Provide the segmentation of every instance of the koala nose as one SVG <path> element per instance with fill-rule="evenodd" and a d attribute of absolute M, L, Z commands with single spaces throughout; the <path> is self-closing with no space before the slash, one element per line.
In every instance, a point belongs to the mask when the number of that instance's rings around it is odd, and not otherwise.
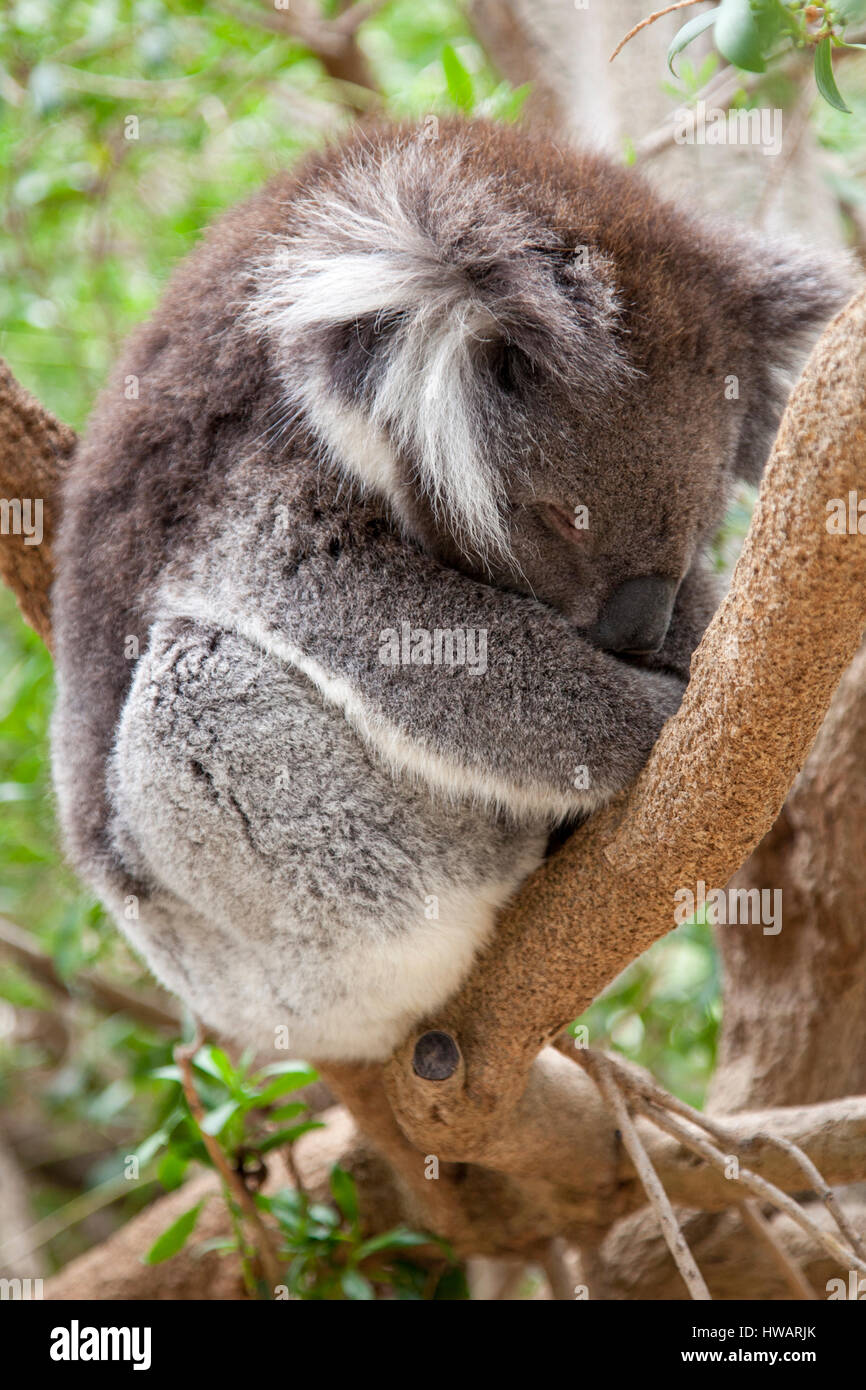
<path fill-rule="evenodd" d="M 608 597 L 594 626 L 589 633 L 590 639 L 595 645 L 607 651 L 646 655 L 659 649 L 667 632 L 678 587 L 677 581 L 656 575 L 648 575 L 630 579 L 622 584 Z"/>

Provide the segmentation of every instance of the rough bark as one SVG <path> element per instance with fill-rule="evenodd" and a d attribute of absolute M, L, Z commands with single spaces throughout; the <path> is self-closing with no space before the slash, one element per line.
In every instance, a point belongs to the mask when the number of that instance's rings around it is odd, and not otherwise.
<path fill-rule="evenodd" d="M 43 408 L 15 379 L 5 362 L 0 361 L 0 499 L 41 502 L 43 536 L 40 544 L 28 544 L 26 535 L 12 532 L 0 536 L 0 578 L 14 590 L 24 618 L 50 645 L 50 588 L 53 577 L 53 538 L 59 498 L 59 479 L 74 450 L 76 439 L 74 432 Z"/>
<path fill-rule="evenodd" d="M 711 1097 L 713 1108 L 727 1111 L 763 1105 L 813 1101 L 866 1092 L 866 900 L 861 874 L 866 854 L 866 650 L 861 650 L 845 675 L 807 763 L 789 795 L 782 816 L 734 880 L 734 886 L 781 889 L 784 927 L 778 937 L 751 936 L 738 930 L 718 932 L 725 973 L 725 1029 Z"/>

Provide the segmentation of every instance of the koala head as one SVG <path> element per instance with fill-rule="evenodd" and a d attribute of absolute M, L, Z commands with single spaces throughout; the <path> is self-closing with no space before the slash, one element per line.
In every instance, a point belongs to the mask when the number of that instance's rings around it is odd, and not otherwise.
<path fill-rule="evenodd" d="M 568 153 L 514 130 L 477 122 L 441 122 L 434 141 L 426 128 L 367 132 L 311 165 L 286 213 L 286 228 L 259 263 L 248 323 L 270 342 L 290 414 L 310 431 L 325 458 L 386 498 L 411 537 L 447 562 L 490 582 L 524 591 L 563 611 L 601 647 L 626 652 L 654 651 L 663 640 L 679 585 L 718 525 L 734 478 L 759 478 L 795 368 L 816 331 L 848 297 L 848 275 L 822 271 L 813 255 L 693 220 L 658 200 L 640 178 L 595 156 Z"/>

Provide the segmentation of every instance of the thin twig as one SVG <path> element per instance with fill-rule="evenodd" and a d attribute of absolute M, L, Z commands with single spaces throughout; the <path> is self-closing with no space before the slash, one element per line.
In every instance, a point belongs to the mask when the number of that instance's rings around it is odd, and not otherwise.
<path fill-rule="evenodd" d="M 604 1054 L 583 1051 L 579 1053 L 579 1062 L 589 1073 L 615 1117 L 626 1149 L 655 1211 L 666 1243 L 692 1298 L 701 1301 L 708 1301 L 712 1298 L 683 1235 L 667 1194 L 648 1156 L 631 1118 L 623 1097 L 613 1078 L 613 1070 Z"/>
<path fill-rule="evenodd" d="M 713 106 L 723 111 L 728 109 L 739 92 L 749 95 L 768 77 L 767 73 L 743 73 L 732 65 L 727 65 L 714 74 L 709 80 L 693 97 L 690 104 L 694 107 L 701 101 L 709 103 L 712 98 Z M 678 126 L 671 113 L 666 119 L 635 143 L 635 157 L 638 161 L 652 158 L 674 143 Z M 798 50 L 773 68 L 773 74 L 795 77 L 804 67 L 803 53 Z M 853 44 L 866 42 L 866 30 L 856 30 L 849 43 Z M 835 50 L 835 57 L 839 58 L 858 52 L 857 48 L 848 47 Z"/>
<path fill-rule="evenodd" d="M 835 1221 L 841 1233 L 858 1255 L 866 1262 L 866 1247 L 861 1237 L 855 1230 L 841 1206 L 835 1193 L 813 1162 L 800 1147 L 784 1137 L 777 1136 L 766 1130 L 759 1130 L 748 1142 L 747 1147 L 756 1142 L 764 1142 L 775 1146 L 785 1152 L 800 1168 L 806 1177 L 813 1192 L 824 1204 Z"/>
<path fill-rule="evenodd" d="M 788 1195 L 750 1169 L 738 1163 L 737 1181 L 761 1200 L 770 1203 L 782 1211 L 811 1236 L 844 1268 L 856 1267 L 866 1272 L 866 1262 L 852 1250 L 844 1245 L 831 1233 L 825 1231 Z M 644 1114 L 670 1135 L 699 1155 L 725 1176 L 729 1177 L 729 1156 L 723 1152 L 699 1133 L 694 1133 L 666 1107 L 662 1107 L 642 1099 L 638 1103 Z"/>
<path fill-rule="evenodd" d="M 195 1038 L 188 1044 L 178 1044 L 174 1050 L 174 1056 L 181 1073 L 183 1089 L 191 1113 L 207 1151 L 226 1188 L 251 1226 L 257 1238 L 256 1245 L 265 1278 L 272 1294 L 281 1281 L 282 1267 L 272 1241 L 272 1236 L 264 1224 L 257 1208 L 240 1175 L 232 1168 L 215 1136 L 208 1134 L 204 1127 L 206 1117 L 197 1091 L 192 1069 L 192 1060 L 204 1041 L 204 1031 L 197 1025 Z"/>
<path fill-rule="evenodd" d="M 609 63 L 615 59 L 627 43 L 641 31 L 659 19 L 671 13 L 700 2 L 700 0 L 677 0 L 677 2 L 651 14 L 636 25 L 624 36 L 610 56 Z"/>
<path fill-rule="evenodd" d="M 866 1259 L 866 1249 L 863 1241 L 845 1214 L 833 1190 L 808 1155 L 792 1141 L 766 1130 L 757 1131 L 746 1140 L 740 1138 L 724 1125 L 669 1093 L 650 1077 L 605 1053 L 620 1086 L 629 1094 L 669 1110 L 703 1129 L 728 1151 L 752 1147 L 756 1142 L 763 1142 L 782 1150 L 802 1171 L 810 1188 L 828 1209 L 843 1236 L 857 1254 Z"/>
<path fill-rule="evenodd" d="M 282 1151 L 290 1175 L 297 1191 L 302 1194 L 306 1195 L 306 1190 L 301 1173 L 299 1168 L 293 1146 L 290 1142 Z"/>
<path fill-rule="evenodd" d="M 73 988 L 63 980 L 50 957 L 38 947 L 30 934 L 6 919 L 0 917 L 0 951 L 9 955 L 27 968 L 38 980 L 59 996 L 75 999 L 79 989 L 89 1002 L 109 1013 L 122 1012 L 144 1024 L 178 1034 L 182 1026 L 179 1014 L 171 1011 L 168 999 L 165 1004 L 147 998 L 110 983 L 91 971 L 83 970 L 76 972 Z"/>

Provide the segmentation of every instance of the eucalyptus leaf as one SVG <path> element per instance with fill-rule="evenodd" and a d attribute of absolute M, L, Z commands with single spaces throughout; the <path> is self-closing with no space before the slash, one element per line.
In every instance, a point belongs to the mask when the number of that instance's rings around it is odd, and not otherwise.
<path fill-rule="evenodd" d="M 321 1129 L 325 1127 L 320 1121 L 308 1121 L 303 1124 L 281 1130 L 271 1135 L 256 1145 L 258 1153 L 264 1154 L 277 1147 L 292 1144 L 304 1134 L 316 1129 Z"/>
<path fill-rule="evenodd" d="M 294 1089 L 318 1080 L 318 1072 L 307 1064 L 297 1060 L 288 1060 L 284 1062 L 270 1064 L 258 1071 L 253 1079 L 254 1084 L 259 1084 L 263 1078 L 280 1076 L 294 1079 Z"/>
<path fill-rule="evenodd" d="M 717 12 L 714 33 L 716 47 L 727 61 L 740 69 L 759 73 L 765 71 L 766 65 L 762 51 L 761 36 L 749 0 L 722 0 Z"/>
<path fill-rule="evenodd" d="M 178 1083 L 182 1083 L 182 1076 L 179 1068 L 175 1064 L 171 1064 L 152 1070 L 149 1074 L 152 1079 L 163 1079 L 172 1081 Z"/>
<path fill-rule="evenodd" d="M 711 10 L 702 13 L 691 19 L 680 28 L 668 48 L 667 59 L 669 69 L 676 76 L 673 60 L 695 39 L 708 28 L 715 25 L 719 12 L 718 6 Z"/>
<path fill-rule="evenodd" d="M 373 1287 L 368 1280 L 356 1270 L 352 1269 L 342 1271 L 340 1282 L 343 1291 L 347 1299 L 355 1301 L 368 1301 L 373 1300 L 375 1296 Z"/>
<path fill-rule="evenodd" d="M 336 1164 L 331 1171 L 330 1182 L 331 1191 L 338 1207 L 345 1218 L 354 1224 L 358 1219 L 359 1212 L 357 1190 L 354 1180 L 349 1173 Z"/>
<path fill-rule="evenodd" d="M 302 1102 L 293 1102 L 269 1112 L 269 1119 L 274 1122 L 278 1123 L 295 1118 L 306 1110 L 307 1106 Z"/>
<path fill-rule="evenodd" d="M 178 1253 L 186 1243 L 195 1228 L 203 1203 L 201 1201 L 175 1221 L 154 1243 L 144 1258 L 144 1262 L 150 1265 L 161 1263 Z"/>
<path fill-rule="evenodd" d="M 145 1138 L 138 1146 L 135 1153 L 140 1165 L 145 1166 L 167 1142 L 168 1134 L 165 1129 L 160 1129 Z"/>
<path fill-rule="evenodd" d="M 360 1245 L 356 1253 L 356 1258 L 359 1263 L 373 1254 L 392 1249 L 403 1249 L 432 1244 L 434 1239 L 429 1235 L 412 1231 L 407 1228 L 398 1227 L 371 1238 Z"/>
<path fill-rule="evenodd" d="M 212 1136 L 218 1136 L 240 1107 L 238 1102 L 232 1099 L 225 1102 L 208 1113 L 200 1127 L 206 1133 Z"/>
<path fill-rule="evenodd" d="M 826 101 L 833 107 L 847 114 L 851 114 L 850 109 L 845 102 L 837 86 L 833 69 L 832 58 L 832 43 L 830 37 L 826 35 L 817 46 L 815 51 L 814 70 L 816 83 L 819 91 Z"/>
<path fill-rule="evenodd" d="M 259 1108 L 270 1104 L 284 1095 L 298 1089 L 302 1085 L 306 1084 L 304 1080 L 300 1080 L 296 1074 L 277 1075 L 263 1090 L 252 1095 L 245 1104 L 246 1108 Z"/>
<path fill-rule="evenodd" d="M 472 76 L 462 62 L 452 44 L 445 44 L 442 51 L 442 62 L 449 94 L 454 104 L 464 111 L 471 111 L 474 105 L 474 87 Z"/>
<path fill-rule="evenodd" d="M 169 1151 L 161 1158 L 156 1171 L 157 1178 L 161 1185 L 168 1191 L 173 1190 L 180 1186 L 186 1174 L 188 1166 L 188 1160 L 173 1152 Z"/>
<path fill-rule="evenodd" d="M 194 1067 L 231 1088 L 235 1081 L 231 1065 L 225 1054 L 218 1048 L 214 1046 L 205 1046 L 198 1051 L 192 1060 Z"/>

